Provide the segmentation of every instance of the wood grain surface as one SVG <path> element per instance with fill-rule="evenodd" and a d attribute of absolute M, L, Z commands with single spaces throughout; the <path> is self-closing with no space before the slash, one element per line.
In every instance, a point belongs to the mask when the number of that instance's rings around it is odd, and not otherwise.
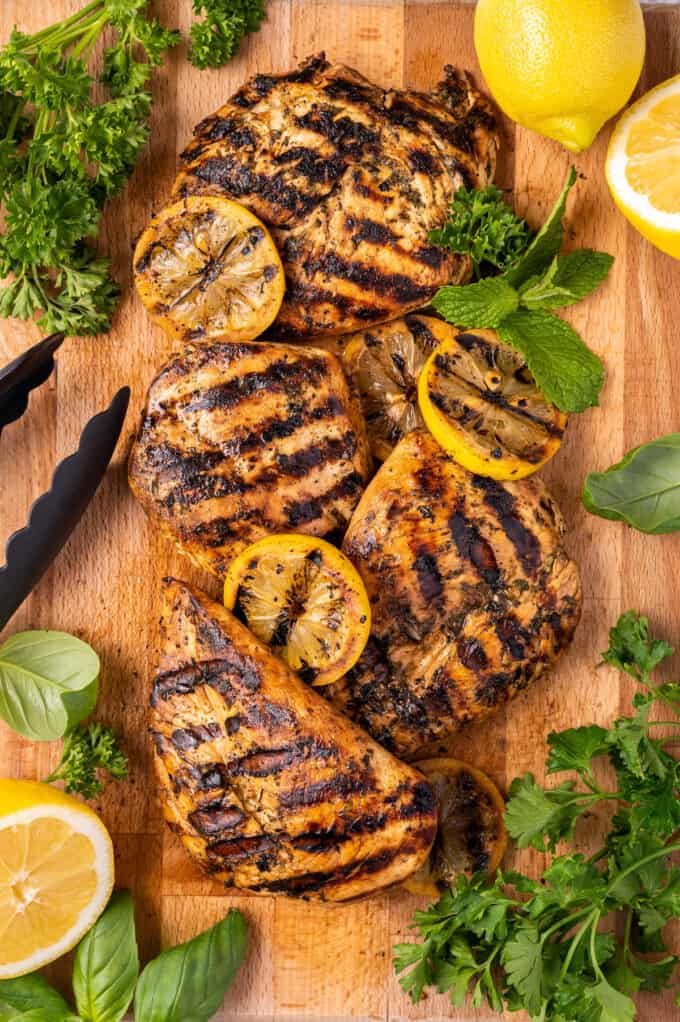
<path fill-rule="evenodd" d="M 100 247 L 110 254 L 125 295 L 110 336 L 68 341 L 60 351 L 56 375 L 32 397 L 28 415 L 3 432 L 0 447 L 0 539 L 25 522 L 31 501 L 47 487 L 54 464 L 74 449 L 82 426 L 125 382 L 132 387 L 131 410 L 112 467 L 71 541 L 7 629 L 52 627 L 74 632 L 90 642 L 102 656 L 102 681 L 98 716 L 121 730 L 131 763 L 130 782 L 111 784 L 96 806 L 112 833 L 117 853 L 117 882 L 134 890 L 142 956 L 190 937 L 221 918 L 232 904 L 247 914 L 253 949 L 220 1017 L 230 1020 L 420 1020 L 489 1018 L 489 1010 L 453 1010 L 445 997 L 429 997 L 415 1008 L 401 993 L 391 968 L 391 945 L 404 937 L 418 899 L 397 891 L 353 906 L 331 908 L 274 898 L 230 897 L 196 871 L 173 836 L 163 826 L 152 779 L 145 719 L 159 612 L 159 579 L 168 573 L 216 589 L 154 533 L 126 487 L 125 460 L 148 383 L 171 349 L 129 288 L 131 249 L 136 235 L 169 193 L 178 152 L 190 137 L 192 125 L 214 109 L 254 71 L 282 71 L 320 49 L 387 86 L 431 87 L 447 62 L 477 71 L 472 38 L 473 9 L 467 4 L 389 1 L 372 3 L 271 0 L 268 23 L 224 70 L 199 72 L 177 50 L 155 78 L 151 143 L 124 195 L 106 207 Z M 569 204 L 570 234 L 579 241 L 617 255 L 609 283 L 568 317 L 606 362 L 607 380 L 599 408 L 573 418 L 563 448 L 544 473 L 569 522 L 568 549 L 581 565 L 585 596 L 583 617 L 573 648 L 554 673 L 489 722 L 468 730 L 454 744 L 455 754 L 487 770 L 502 787 L 526 769 L 541 775 L 547 731 L 588 722 L 607 723 L 629 704 L 630 690 L 617 672 L 594 668 L 610 627 L 620 612 L 633 605 L 648 614 L 658 632 L 680 645 L 680 536 L 647 537 L 585 514 L 578 498 L 586 471 L 607 467 L 635 444 L 680 427 L 676 394 L 680 372 L 680 265 L 645 243 L 616 211 L 602 177 L 608 130 L 587 153 L 574 158 L 580 177 Z M 498 180 L 514 192 L 516 206 L 537 224 L 561 188 L 571 159 L 558 145 L 507 124 Z M 680 7 L 647 11 L 648 52 L 641 91 L 680 69 Z M 0 725 L 0 775 L 42 779 L 59 758 L 59 744 L 31 744 Z M 13 24 L 30 31 L 77 9 L 77 0 L 1 0 L 0 38 L 5 40 Z M 0 323 L 0 364 L 17 354 L 39 336 L 34 326 L 4 321 Z M 669 1022 L 679 1016 L 670 998 L 648 998 L 641 1002 L 641 1022 Z M 167 25 L 188 28 L 190 0 L 159 0 L 154 7 Z M 69 964 L 65 959 L 47 971 L 63 989 L 68 985 Z M 527 852 L 510 856 L 512 865 L 527 868 L 541 857 Z"/>

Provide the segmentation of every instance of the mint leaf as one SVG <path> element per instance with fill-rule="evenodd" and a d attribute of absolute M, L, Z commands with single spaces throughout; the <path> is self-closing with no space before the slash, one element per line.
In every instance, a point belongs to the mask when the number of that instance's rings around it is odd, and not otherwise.
<path fill-rule="evenodd" d="M 529 369 L 542 393 L 563 412 L 578 412 L 598 404 L 598 397 L 604 381 L 604 369 L 600 360 L 585 344 L 568 323 L 543 310 L 530 311 L 521 309 L 506 316 L 498 328 L 501 339 L 515 347 L 524 355 Z"/>
<path fill-rule="evenodd" d="M 522 285 L 519 292 L 521 305 L 528 309 L 544 309 L 549 310 L 574 304 L 595 290 L 607 276 L 613 262 L 613 257 L 606 253 L 597 252 L 589 249 L 580 249 L 554 259 L 544 275 L 532 278 Z"/>
<path fill-rule="evenodd" d="M 581 300 L 597 288 L 607 277 L 615 260 L 611 254 L 584 248 L 559 256 L 557 260 L 557 270 L 554 280 L 555 285 L 560 287 L 572 294 L 572 303 Z"/>
<path fill-rule="evenodd" d="M 497 327 L 505 317 L 518 309 L 518 296 L 514 289 L 505 283 L 501 277 L 483 279 L 477 283 L 463 286 L 446 286 L 439 289 L 435 295 L 432 303 L 437 312 L 449 322 L 465 328 L 476 328 Z"/>
<path fill-rule="evenodd" d="M 564 188 L 549 216 L 527 250 L 519 259 L 504 275 L 505 281 L 514 288 L 518 288 L 531 278 L 541 275 L 561 249 L 564 237 L 563 219 L 566 208 L 567 196 L 577 177 L 575 169 L 571 167 Z"/>

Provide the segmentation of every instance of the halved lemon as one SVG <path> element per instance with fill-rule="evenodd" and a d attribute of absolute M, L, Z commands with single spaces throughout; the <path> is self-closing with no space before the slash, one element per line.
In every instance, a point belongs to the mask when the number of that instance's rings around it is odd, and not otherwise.
<path fill-rule="evenodd" d="M 284 274 L 278 251 L 264 224 L 243 206 L 220 196 L 191 196 L 164 208 L 155 216 L 140 237 L 135 250 L 133 262 L 136 286 L 141 299 L 153 318 L 171 334 L 183 340 L 198 342 L 220 339 L 246 342 L 254 339 L 271 325 L 279 311 L 285 288 Z"/>
<path fill-rule="evenodd" d="M 247 548 L 232 562 L 227 573 L 224 591 L 224 605 L 306 681 L 317 686 L 327 685 L 341 677 L 355 664 L 368 639 L 370 631 L 370 606 L 362 580 L 348 558 L 328 542 L 299 534 L 278 534 L 263 538 Z"/>
<path fill-rule="evenodd" d="M 458 463 L 471 472 L 498 480 L 518 479 L 530 475 L 548 461 L 558 450 L 567 424 L 567 417 L 544 397 L 538 388 L 522 356 L 517 350 L 501 341 L 495 331 L 486 329 L 454 331 L 429 358 L 419 380 L 418 394 L 420 409 L 425 423 L 436 440 Z"/>
<path fill-rule="evenodd" d="M 430 317 L 412 315 L 356 334 L 349 339 L 342 356 L 344 367 L 358 391 L 367 425 L 371 449 L 375 458 L 384 461 L 402 437 L 423 424 L 417 401 L 417 389 L 418 379 L 428 357 L 452 328 L 438 320 Z"/>
<path fill-rule="evenodd" d="M 30 781 L 0 779 L 0 979 L 15 977 L 38 969 L 70 950 L 92 926 L 107 905 L 113 886 L 114 864 L 112 843 L 105 826 L 91 809 L 52 786 Z"/>
<path fill-rule="evenodd" d="M 618 121 L 610 141 L 605 166 L 606 177 L 615 202 L 627 218 L 640 233 L 660 249 L 676 258 L 680 258 L 680 74 L 655 87 L 629 108 Z"/>
<path fill-rule="evenodd" d="M 438 807 L 439 820 L 437 835 L 428 859 L 421 869 L 403 884 L 409 892 L 435 898 L 439 896 L 439 886 L 451 885 L 458 873 L 472 874 L 479 871 L 493 873 L 500 863 L 507 847 L 507 835 L 503 820 L 505 803 L 496 785 L 484 772 L 461 761 L 446 756 L 415 762 L 413 766 L 425 775 L 434 791 Z"/>

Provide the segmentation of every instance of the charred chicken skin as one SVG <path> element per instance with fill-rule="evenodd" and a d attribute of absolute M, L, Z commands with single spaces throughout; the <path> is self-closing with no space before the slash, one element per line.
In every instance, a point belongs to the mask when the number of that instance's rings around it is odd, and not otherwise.
<path fill-rule="evenodd" d="M 297 677 L 223 607 L 180 582 L 166 578 L 161 626 L 161 654 L 151 699 L 150 721 L 155 749 L 155 763 L 167 821 L 202 868 L 224 884 L 261 893 L 282 893 L 333 902 L 347 901 L 403 881 L 425 862 L 436 833 L 436 803 L 431 789 L 420 772 L 398 761 Z"/>
<path fill-rule="evenodd" d="M 319 536 L 344 530 L 359 499 L 371 466 L 364 424 L 336 358 L 325 351 L 279 344 L 223 342 L 186 350 L 165 367 L 151 385 L 139 435 L 130 455 L 129 477 L 132 490 L 149 516 L 195 563 L 222 578 L 230 559 L 246 546 L 272 532 L 296 531 Z"/>
<path fill-rule="evenodd" d="M 373 479 L 353 516 L 342 547 L 362 575 L 372 606 L 372 634 L 358 663 L 345 678 L 324 690 L 335 706 L 353 718 L 387 748 L 402 756 L 413 756 L 419 748 L 447 738 L 468 721 L 482 720 L 548 670 L 571 641 L 580 613 L 581 593 L 578 569 L 562 547 L 563 520 L 559 510 L 539 478 L 503 483 L 468 473 L 447 456 L 427 431 L 419 429 L 404 437 Z"/>
<path fill-rule="evenodd" d="M 462 282 L 470 273 L 469 259 L 430 244 L 429 231 L 445 221 L 449 203 L 459 186 L 484 188 L 493 177 L 498 141 L 496 122 L 488 101 L 473 88 L 467 74 L 447 67 L 445 80 L 430 94 L 379 88 L 348 67 L 329 64 L 322 55 L 308 59 L 296 70 L 283 75 L 259 74 L 244 85 L 223 107 L 196 126 L 194 139 L 181 155 L 182 168 L 175 183 L 175 197 L 199 194 L 223 194 L 247 206 L 272 229 L 286 271 L 287 291 L 278 321 L 279 327 L 305 334 L 342 334 L 392 319 L 429 302 L 439 285 Z"/>

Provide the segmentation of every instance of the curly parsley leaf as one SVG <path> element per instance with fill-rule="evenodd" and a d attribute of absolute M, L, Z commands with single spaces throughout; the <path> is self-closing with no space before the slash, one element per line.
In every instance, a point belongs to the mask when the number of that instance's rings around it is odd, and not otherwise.
<path fill-rule="evenodd" d="M 266 15 L 265 0 L 193 0 L 192 4 L 195 15 L 204 15 L 204 19 L 193 23 L 190 30 L 191 44 L 189 55 L 190 62 L 199 68 L 220 67 L 235 55 L 243 38 L 247 35 L 258 30 Z"/>
<path fill-rule="evenodd" d="M 127 758 L 119 746 L 117 737 L 111 728 L 94 721 L 86 726 L 81 724 L 67 734 L 65 738 L 60 763 L 46 780 L 50 782 L 64 780 L 66 792 L 77 792 L 87 799 L 95 798 L 105 787 L 97 774 L 97 770 L 105 770 L 113 779 L 122 779 L 128 776 L 128 765 Z"/>
<path fill-rule="evenodd" d="M 525 220 L 517 216 L 505 202 L 502 193 L 495 185 L 491 184 L 482 190 L 461 188 L 457 191 L 451 204 L 448 218 L 443 226 L 430 232 L 430 241 L 455 253 L 471 256 L 475 278 L 479 279 L 491 268 L 502 271 L 512 265 L 530 244 L 532 234 Z"/>
<path fill-rule="evenodd" d="M 146 16 L 147 0 L 94 0 L 65 20 L 56 23 L 31 36 L 15 31 L 0 52 L 0 201 L 4 207 L 4 226 L 0 234 L 0 276 L 9 278 L 0 290 L 0 316 L 34 319 L 45 332 L 63 331 L 70 335 L 99 333 L 109 329 L 119 290 L 109 276 L 109 263 L 95 254 L 92 244 L 98 233 L 101 208 L 107 198 L 121 191 L 148 139 L 151 96 L 147 86 L 152 70 L 180 37 Z M 88 57 L 106 29 L 113 44 L 105 50 L 102 80 L 110 95 L 100 100 L 95 80 L 88 70 Z"/>

